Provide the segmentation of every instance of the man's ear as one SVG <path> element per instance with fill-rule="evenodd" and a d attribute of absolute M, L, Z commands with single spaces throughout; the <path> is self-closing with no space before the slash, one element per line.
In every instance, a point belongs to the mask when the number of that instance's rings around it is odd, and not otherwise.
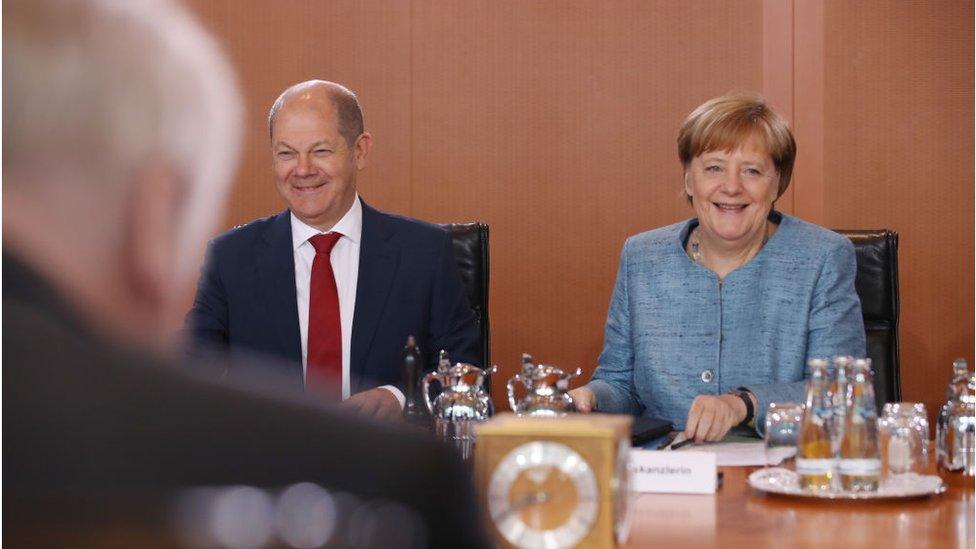
<path fill-rule="evenodd" d="M 124 275 L 123 281 L 127 286 L 128 298 L 141 309 L 142 315 L 149 322 L 162 324 L 166 322 L 167 311 L 177 289 L 177 271 L 176 242 L 178 223 L 184 202 L 184 185 L 182 180 L 168 164 L 156 162 L 144 166 L 134 176 L 126 207 L 124 230 L 126 235 L 123 241 Z"/>
<path fill-rule="evenodd" d="M 353 151 L 357 169 L 362 170 L 366 165 L 366 159 L 372 147 L 372 141 L 371 134 L 367 132 L 363 132 L 358 138 L 354 145 L 354 151 Z"/>

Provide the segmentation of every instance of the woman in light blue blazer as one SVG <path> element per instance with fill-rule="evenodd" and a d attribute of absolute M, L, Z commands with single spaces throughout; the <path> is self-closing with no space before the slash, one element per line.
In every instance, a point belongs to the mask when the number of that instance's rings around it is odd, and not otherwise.
<path fill-rule="evenodd" d="M 809 358 L 842 355 L 864 356 L 865 340 L 860 303 L 854 287 L 856 264 L 852 243 L 841 235 L 774 210 L 775 202 L 789 186 L 797 147 L 787 124 L 758 97 L 729 94 L 704 103 L 687 117 L 678 135 L 678 154 L 684 168 L 684 191 L 697 217 L 630 237 L 625 241 L 606 323 L 604 348 L 590 383 L 572 392 L 582 412 L 594 410 L 664 418 L 698 442 L 720 440 L 735 426 L 761 430 L 769 402 L 802 400 L 805 365 Z"/>

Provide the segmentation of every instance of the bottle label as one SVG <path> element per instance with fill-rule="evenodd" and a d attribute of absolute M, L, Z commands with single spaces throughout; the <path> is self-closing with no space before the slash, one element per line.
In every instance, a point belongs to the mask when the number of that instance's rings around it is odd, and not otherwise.
<path fill-rule="evenodd" d="M 812 458 L 796 458 L 796 472 L 801 475 L 821 475 L 830 473 L 834 468 L 835 464 L 835 460 L 830 458 L 822 458 L 818 459 Z"/>
<path fill-rule="evenodd" d="M 881 460 L 876 458 L 867 458 L 863 459 L 843 459 L 839 460 L 839 472 L 844 475 L 876 475 L 880 474 L 881 466 Z"/>

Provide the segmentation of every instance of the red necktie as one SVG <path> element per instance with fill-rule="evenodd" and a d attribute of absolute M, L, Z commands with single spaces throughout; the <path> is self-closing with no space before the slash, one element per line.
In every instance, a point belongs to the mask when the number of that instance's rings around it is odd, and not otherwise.
<path fill-rule="evenodd" d="M 338 293 L 330 255 L 335 244 L 342 234 L 333 232 L 310 237 L 309 241 L 317 251 L 312 266 L 310 285 L 310 297 L 307 342 L 307 366 L 306 387 L 311 391 L 337 401 L 341 400 L 342 382 L 342 339 Z"/>

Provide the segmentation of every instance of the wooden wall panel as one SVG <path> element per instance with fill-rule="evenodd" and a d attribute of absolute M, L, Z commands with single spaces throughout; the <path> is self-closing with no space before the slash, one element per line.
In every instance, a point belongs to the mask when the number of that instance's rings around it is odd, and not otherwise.
<path fill-rule="evenodd" d="M 217 35 L 236 66 L 246 102 L 246 142 L 237 182 L 233 190 L 225 228 L 280 211 L 285 207 L 272 184 L 270 147 L 266 121 L 269 108 L 279 94 L 291 84 L 315 78 L 331 80 L 345 84 L 359 95 L 366 111 L 366 124 L 376 137 L 376 144 L 369 159 L 369 168 L 361 174 L 360 185 L 363 195 L 382 207 L 409 203 L 410 195 L 410 7 L 407 2 L 337 0 L 325 2 L 310 0 L 194 0 L 188 3 Z"/>
<path fill-rule="evenodd" d="M 236 64 L 247 100 L 248 130 L 245 156 L 224 229 L 283 208 L 272 186 L 264 116 L 272 100 L 288 84 L 315 77 L 343 82 L 359 93 L 376 146 L 361 181 L 362 196 L 377 207 L 433 221 L 481 220 L 491 224 L 493 358 L 505 368 L 496 379 L 496 400 L 521 351 L 567 367 L 583 366 L 589 376 L 602 345 L 603 323 L 622 243 L 626 236 L 687 217 L 692 213 L 682 200 L 674 139 L 684 114 L 704 100 L 730 90 L 762 91 L 795 125 L 800 151 L 793 186 L 779 206 L 830 227 L 891 227 L 902 233 L 902 330 L 905 397 L 934 405 L 941 396 L 950 359 L 973 350 L 973 12 L 967 3 L 815 0 L 559 2 L 394 0 L 278 1 L 194 0 L 189 3 L 221 40 Z"/>
<path fill-rule="evenodd" d="M 647 2 L 586 3 L 495 1 L 452 3 L 416 0 L 414 11 L 414 214 L 429 220 L 480 219 L 491 225 L 493 359 L 501 368 L 493 389 L 502 394 L 504 381 L 514 373 L 521 351 L 531 352 L 537 359 L 571 368 L 581 366 L 589 377 L 602 346 L 604 322 L 623 240 L 636 232 L 668 224 L 692 214 L 681 198 L 681 171 L 674 140 L 682 118 L 703 100 L 731 89 L 758 89 L 762 82 L 761 63 L 761 6 L 758 2 L 737 4 Z"/>
<path fill-rule="evenodd" d="M 770 105 L 795 129 L 794 96 L 794 84 L 795 46 L 793 38 L 794 0 L 762 0 L 762 87 L 760 91 Z M 786 191 L 777 201 L 776 209 L 788 214 L 795 215 L 794 200 L 797 179 L 804 179 L 803 164 L 794 166 L 793 179 Z"/>
<path fill-rule="evenodd" d="M 793 13 L 793 64 L 794 112 L 792 127 L 798 146 L 797 160 L 794 169 L 793 191 L 794 215 L 818 224 L 823 224 L 824 198 L 823 178 L 824 155 L 824 117 L 823 113 L 824 97 L 824 0 L 803 0 L 795 2 Z"/>
<path fill-rule="evenodd" d="M 967 2 L 847 1 L 826 2 L 825 86 L 824 223 L 834 227 L 887 227 L 900 232 L 901 354 L 904 399 L 925 401 L 932 415 L 943 400 L 954 356 L 974 357 L 974 274 L 973 3 Z"/>

